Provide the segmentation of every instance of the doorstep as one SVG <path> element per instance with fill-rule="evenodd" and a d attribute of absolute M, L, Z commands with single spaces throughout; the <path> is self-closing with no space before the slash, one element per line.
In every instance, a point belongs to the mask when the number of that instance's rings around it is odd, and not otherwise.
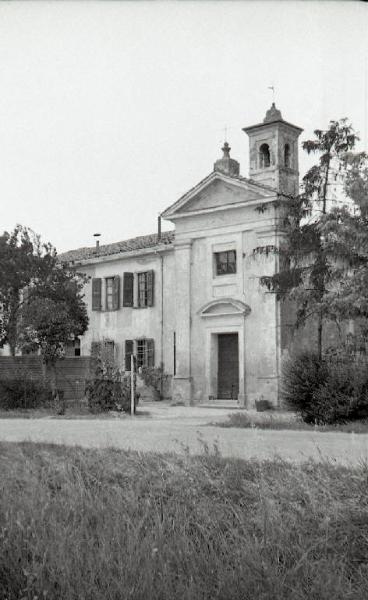
<path fill-rule="evenodd" d="M 210 400 L 204 401 L 195 406 L 199 408 L 217 408 L 233 410 L 236 409 L 243 410 L 246 408 L 239 405 L 238 400 L 220 399 Z"/>

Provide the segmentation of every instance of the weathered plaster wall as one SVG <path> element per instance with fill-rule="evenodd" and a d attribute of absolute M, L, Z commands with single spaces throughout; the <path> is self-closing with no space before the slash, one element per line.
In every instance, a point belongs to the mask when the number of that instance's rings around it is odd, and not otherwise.
<path fill-rule="evenodd" d="M 276 208 L 270 206 L 264 213 L 259 213 L 252 205 L 207 215 L 197 215 L 176 222 L 176 244 L 183 240 L 190 244 L 191 280 L 180 282 L 180 273 L 177 269 L 177 290 L 181 289 L 178 300 L 188 297 L 182 291 L 190 286 L 190 366 L 186 375 L 191 378 L 191 394 L 194 402 L 206 401 L 216 386 L 217 356 L 213 338 L 218 333 L 237 332 L 239 337 L 240 377 L 240 401 L 250 406 L 262 395 L 276 404 L 278 392 L 279 341 L 278 308 L 274 295 L 267 294 L 265 288 L 260 286 L 259 279 L 262 275 L 272 274 L 275 269 L 275 254 L 254 255 L 253 250 L 260 246 L 275 245 Z M 247 316 L 237 314 L 205 317 L 201 315 L 201 308 L 213 299 L 230 298 L 241 301 L 250 307 L 251 311 Z M 237 249 L 237 274 L 216 276 L 214 268 L 214 252 Z M 177 321 L 177 329 L 181 326 Z"/>
<path fill-rule="evenodd" d="M 161 253 L 149 254 L 139 257 L 126 257 L 122 256 L 117 260 L 104 260 L 96 264 L 85 265 L 77 268 L 91 277 L 99 277 L 103 279 L 107 277 L 120 276 L 121 281 L 120 298 L 120 308 L 115 311 L 92 311 L 92 286 L 91 281 L 86 285 L 85 294 L 90 322 L 88 330 L 81 340 L 81 355 L 90 355 L 92 341 L 114 340 L 115 346 L 116 358 L 119 364 L 124 365 L 124 357 L 125 339 L 153 338 L 155 342 L 155 363 L 157 367 L 163 360 L 165 369 L 169 373 L 173 374 L 173 350 L 174 308 L 172 300 L 173 286 L 173 280 L 175 276 L 174 257 L 172 250 Z M 154 294 L 154 303 L 153 307 L 141 308 L 123 307 L 123 292 L 122 288 L 124 272 L 130 272 L 147 271 L 152 269 L 155 273 Z M 161 330 L 161 304 L 162 282 L 161 260 L 163 260 L 163 330 Z M 101 293 L 105 294 L 103 285 Z"/>

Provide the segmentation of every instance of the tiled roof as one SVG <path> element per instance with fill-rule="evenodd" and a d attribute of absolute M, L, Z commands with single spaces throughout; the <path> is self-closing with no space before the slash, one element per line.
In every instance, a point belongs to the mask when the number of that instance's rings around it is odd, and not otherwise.
<path fill-rule="evenodd" d="M 161 233 L 161 239 L 158 241 L 158 233 L 138 237 L 110 244 L 102 245 L 99 248 L 98 254 L 97 256 L 95 246 L 91 247 L 85 247 L 65 252 L 59 255 L 60 261 L 65 262 L 79 261 L 99 257 L 141 250 L 163 245 L 170 245 L 173 243 L 175 236 L 175 231 L 165 231 Z"/>

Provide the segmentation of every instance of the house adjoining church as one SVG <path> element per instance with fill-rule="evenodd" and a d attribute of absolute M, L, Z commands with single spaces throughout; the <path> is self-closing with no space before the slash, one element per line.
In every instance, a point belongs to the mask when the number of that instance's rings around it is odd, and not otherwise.
<path fill-rule="evenodd" d="M 278 258 L 273 249 L 278 246 L 280 235 L 280 196 L 286 199 L 298 191 L 298 138 L 302 129 L 284 120 L 273 103 L 263 121 L 242 129 L 249 137 L 250 156 L 249 179 L 240 175 L 239 163 L 230 156 L 230 146 L 225 142 L 222 157 L 216 161 L 212 172 L 162 213 L 162 218 L 172 222 L 176 230 L 140 237 L 94 248 L 84 248 L 66 252 L 61 258 L 90 277 L 86 292 L 90 324 L 88 331 L 80 340 L 80 355 L 89 355 L 99 348 L 104 348 L 126 371 L 130 370 L 131 354 L 136 355 L 137 366 L 162 365 L 165 372 L 172 375 L 172 397 L 174 401 L 195 404 L 206 402 L 210 399 L 237 399 L 240 405 L 250 407 L 261 397 L 278 405 L 281 360 L 286 343 L 284 316 L 279 301 L 259 283 L 262 276 L 274 274 L 278 267 Z"/>

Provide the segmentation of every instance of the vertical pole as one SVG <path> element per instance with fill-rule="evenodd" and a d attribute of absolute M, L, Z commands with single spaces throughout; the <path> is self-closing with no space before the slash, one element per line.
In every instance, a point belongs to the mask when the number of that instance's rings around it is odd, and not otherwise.
<path fill-rule="evenodd" d="M 134 382 L 134 356 L 132 352 L 131 357 L 131 415 L 134 415 L 135 403 L 134 399 L 135 401 L 134 395 L 135 397 Z"/>

